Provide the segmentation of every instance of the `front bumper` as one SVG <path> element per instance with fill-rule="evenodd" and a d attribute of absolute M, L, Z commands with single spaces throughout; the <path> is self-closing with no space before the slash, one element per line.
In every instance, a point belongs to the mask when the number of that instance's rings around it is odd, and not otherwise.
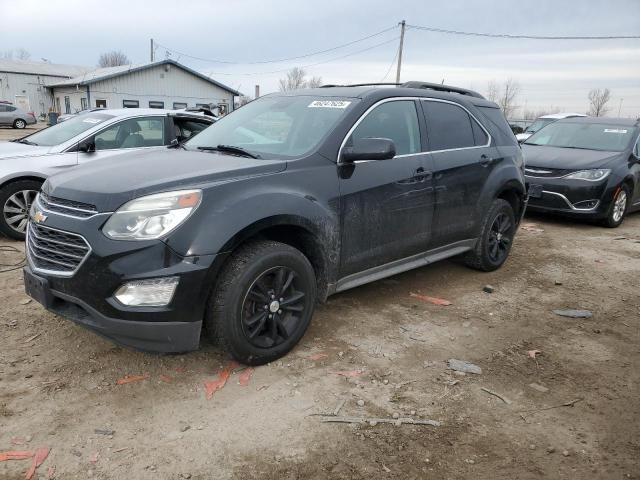
<path fill-rule="evenodd" d="M 573 216 L 597 219 L 605 217 L 608 210 L 610 201 L 613 196 L 613 189 L 608 186 L 608 177 L 601 181 L 593 182 L 578 180 L 569 180 L 562 178 L 549 178 L 524 176 L 529 194 L 528 199 L 528 211 L 550 212 Z"/>
<path fill-rule="evenodd" d="M 122 345 L 140 350 L 164 353 L 176 353 L 198 349 L 202 321 L 209 292 L 222 255 L 180 256 L 161 241 L 132 242 L 110 240 L 101 233 L 100 227 L 107 218 L 101 215 L 84 220 L 52 215 L 45 221 L 49 227 L 82 235 L 91 246 L 91 251 L 72 276 L 55 275 L 38 268 L 28 254 L 28 265 L 24 269 L 26 292 L 54 313 L 78 323 Z M 170 276 L 180 277 L 172 300 L 168 305 L 160 307 L 130 307 L 122 304 L 114 298 L 115 291 L 123 284 L 129 281 Z"/>

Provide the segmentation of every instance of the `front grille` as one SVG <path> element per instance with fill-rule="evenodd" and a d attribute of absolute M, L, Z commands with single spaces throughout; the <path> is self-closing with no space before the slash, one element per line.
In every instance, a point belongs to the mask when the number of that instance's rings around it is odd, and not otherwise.
<path fill-rule="evenodd" d="M 72 276 L 90 252 L 90 246 L 82 236 L 29 222 L 27 234 L 27 252 L 31 263 L 35 269 L 66 276 Z"/>
<path fill-rule="evenodd" d="M 556 178 L 564 176 L 574 172 L 576 170 L 566 169 L 559 169 L 543 167 L 538 167 L 531 165 L 525 165 L 525 175 L 533 177 L 548 178 Z"/>
<path fill-rule="evenodd" d="M 98 212 L 96 206 L 90 204 L 54 197 L 50 197 L 43 193 L 39 193 L 38 200 L 43 209 L 48 211 L 78 218 L 87 218 L 97 214 Z"/>

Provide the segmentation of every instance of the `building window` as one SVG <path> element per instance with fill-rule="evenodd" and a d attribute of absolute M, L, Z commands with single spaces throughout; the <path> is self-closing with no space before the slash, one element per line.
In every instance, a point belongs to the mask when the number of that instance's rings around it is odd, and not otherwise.
<path fill-rule="evenodd" d="M 187 103 L 175 102 L 173 104 L 173 108 L 174 110 L 181 109 L 186 109 L 187 107 Z"/>
<path fill-rule="evenodd" d="M 126 108 L 138 108 L 139 106 L 139 101 L 137 100 L 123 100 L 123 107 Z"/>
<path fill-rule="evenodd" d="M 107 108 L 107 100 L 105 99 L 96 99 L 95 102 L 95 107 L 98 108 Z"/>
<path fill-rule="evenodd" d="M 66 114 L 70 114 L 71 112 L 71 107 L 69 95 L 64 97 L 65 108 L 65 112 Z"/>
<path fill-rule="evenodd" d="M 164 102 L 160 101 L 149 101 L 149 108 L 164 109 Z"/>
<path fill-rule="evenodd" d="M 88 105 L 87 98 L 83 97 L 81 99 L 81 110 L 83 110 L 83 111 L 88 109 Z"/>
<path fill-rule="evenodd" d="M 196 103 L 196 108 L 203 108 L 210 109 L 210 105 L 208 104 L 200 103 Z"/>

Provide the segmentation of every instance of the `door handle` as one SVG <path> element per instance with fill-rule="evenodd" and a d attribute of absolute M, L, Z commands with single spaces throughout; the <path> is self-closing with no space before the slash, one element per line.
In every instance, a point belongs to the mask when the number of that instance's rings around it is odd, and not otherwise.
<path fill-rule="evenodd" d="M 480 158 L 480 164 L 484 167 L 486 167 L 490 165 L 493 161 L 493 159 L 489 157 L 485 154 L 482 154 Z"/>
<path fill-rule="evenodd" d="M 429 171 L 424 171 L 426 170 L 422 167 L 418 167 L 414 173 L 414 178 L 420 180 L 418 181 L 423 181 L 428 180 L 432 178 L 433 172 Z"/>

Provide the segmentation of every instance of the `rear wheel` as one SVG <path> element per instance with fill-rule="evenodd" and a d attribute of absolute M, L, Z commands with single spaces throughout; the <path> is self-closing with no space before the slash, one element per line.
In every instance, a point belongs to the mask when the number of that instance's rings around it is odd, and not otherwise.
<path fill-rule="evenodd" d="M 603 222 L 603 225 L 610 228 L 616 228 L 621 225 L 628 211 L 631 195 L 631 189 L 626 184 L 622 184 L 617 191 L 612 201 L 608 211 L 607 216 Z"/>
<path fill-rule="evenodd" d="M 17 129 L 24 129 L 26 126 L 26 121 L 22 119 L 16 119 L 14 122 L 13 127 Z"/>
<path fill-rule="evenodd" d="M 11 238 L 18 240 L 24 240 L 31 206 L 41 187 L 42 183 L 34 180 L 21 180 L 9 184 L 0 189 L 0 204 L 2 211 L 0 218 L 0 232 Z"/>
<path fill-rule="evenodd" d="M 232 355 L 236 360 L 249 365 L 261 365 L 281 357 L 291 350 L 303 336 L 311 320 L 316 299 L 316 283 L 314 271 L 308 260 L 301 252 L 286 244 L 266 240 L 249 243 L 234 252 L 218 281 L 209 301 L 209 306 L 205 319 L 205 325 L 208 336 Z"/>
<path fill-rule="evenodd" d="M 506 260 L 509 254 L 516 230 L 516 224 L 514 212 L 509 202 L 503 199 L 496 199 L 493 203 L 483 219 L 480 236 L 474 249 L 466 254 L 465 259 L 465 263 L 472 268 L 484 271 L 492 271 L 498 269 Z"/>

